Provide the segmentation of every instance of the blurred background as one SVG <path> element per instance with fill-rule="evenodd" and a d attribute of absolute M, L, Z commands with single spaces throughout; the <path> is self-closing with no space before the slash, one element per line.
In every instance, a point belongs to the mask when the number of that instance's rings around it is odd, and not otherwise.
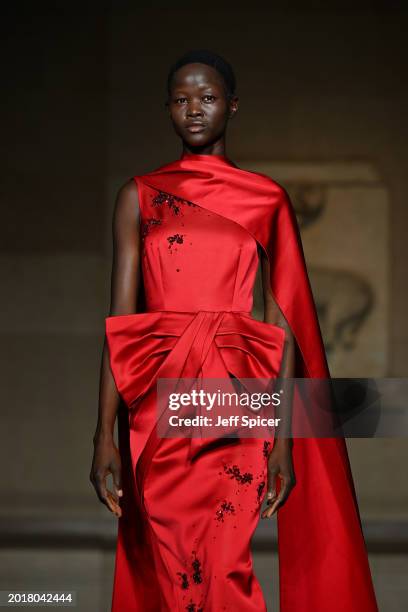
<path fill-rule="evenodd" d="M 230 129 L 227 153 L 241 167 L 268 173 L 288 189 L 297 213 L 317 306 L 333 376 L 406 377 L 408 367 L 407 282 L 408 158 L 407 9 L 397 2 L 287 3 L 253 4 L 249 7 L 183 3 L 145 8 L 132 2 L 109 3 L 17 3 L 3 9 L 2 130 L 1 268 L 3 297 L 0 303 L 2 396 L 0 551 L 0 590 L 75 589 L 80 611 L 109 612 L 113 576 L 116 519 L 99 503 L 88 479 L 92 457 L 104 321 L 109 309 L 112 211 L 116 192 L 126 180 L 179 157 L 182 150 L 165 113 L 165 84 L 169 65 L 189 48 L 206 47 L 227 57 L 236 71 L 241 108 Z M 347 440 L 380 610 L 398 612 L 408 609 L 408 490 L 404 468 L 408 458 L 405 438 Z M 273 525 L 262 522 L 254 539 L 254 561 L 270 610 L 278 610 L 276 536 Z"/>

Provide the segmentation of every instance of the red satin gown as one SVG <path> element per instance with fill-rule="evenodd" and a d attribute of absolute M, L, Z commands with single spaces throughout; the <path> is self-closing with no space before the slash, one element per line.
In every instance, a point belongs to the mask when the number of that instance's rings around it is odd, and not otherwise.
<path fill-rule="evenodd" d="M 285 332 L 279 327 L 252 318 L 253 290 L 258 264 L 257 242 L 241 225 L 197 205 L 154 189 L 144 188 L 139 191 L 142 239 L 142 263 L 146 308 L 144 313 L 107 317 L 106 326 L 112 371 L 119 391 L 130 412 L 122 418 L 120 445 L 124 477 L 123 515 L 119 522 L 112 610 L 116 612 L 222 612 L 260 612 L 266 610 L 263 594 L 253 569 L 250 545 L 266 490 L 267 459 L 272 439 L 245 439 L 221 440 L 212 446 L 204 444 L 200 454 L 200 439 L 159 439 L 155 433 L 156 410 L 156 378 L 202 377 L 206 378 L 237 377 L 276 377 L 281 363 Z"/>
<path fill-rule="evenodd" d="M 144 313 L 106 317 L 106 331 L 112 373 L 123 401 L 119 411 L 119 438 L 124 496 L 121 501 L 112 608 L 113 612 L 223 611 L 246 612 L 266 610 L 260 586 L 253 573 L 250 546 L 266 487 L 266 458 L 273 440 L 238 439 L 216 445 L 202 438 L 159 439 L 156 433 L 156 382 L 158 378 L 275 378 L 282 360 L 284 329 L 251 318 L 252 294 L 257 266 L 257 244 L 266 252 L 270 265 L 270 290 L 287 321 L 295 339 L 295 377 L 328 379 L 330 375 L 294 210 L 286 191 L 268 176 L 241 169 L 225 156 L 185 154 L 181 158 L 135 179 L 139 193 L 145 302 Z M 297 483 L 283 507 L 278 511 L 279 595 L 281 612 L 378 612 L 345 440 L 337 437 L 319 438 L 294 438 L 293 457 Z M 308 404 L 305 400 L 303 417 L 308 418 Z"/>

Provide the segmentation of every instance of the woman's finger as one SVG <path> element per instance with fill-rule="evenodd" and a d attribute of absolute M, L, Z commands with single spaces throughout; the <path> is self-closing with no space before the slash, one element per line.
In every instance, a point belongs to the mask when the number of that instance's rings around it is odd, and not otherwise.
<path fill-rule="evenodd" d="M 267 491 L 266 498 L 266 503 L 269 505 L 275 500 L 277 496 L 276 487 L 274 487 L 274 488 Z"/>
<path fill-rule="evenodd" d="M 117 494 L 119 498 L 123 496 L 123 491 L 121 487 L 121 467 L 116 465 L 112 467 L 112 474 L 113 482 L 116 494 Z"/>
<path fill-rule="evenodd" d="M 106 495 L 107 491 L 106 484 L 106 473 L 96 472 L 94 475 L 94 486 L 98 496 L 101 502 L 106 503 Z"/>
<path fill-rule="evenodd" d="M 122 516 L 122 511 L 119 504 L 117 502 L 114 495 L 108 489 L 107 494 L 107 503 L 110 510 L 118 517 Z"/>
<path fill-rule="evenodd" d="M 279 471 L 278 467 L 274 466 L 268 466 L 267 473 L 267 493 L 266 495 L 267 499 L 273 498 L 276 494 L 276 479 L 279 472 Z"/>
<path fill-rule="evenodd" d="M 290 477 L 281 477 L 282 482 L 278 497 L 274 498 L 262 514 L 262 518 L 269 518 L 275 513 L 277 509 L 283 505 L 289 496 L 290 492 L 294 485 L 294 480 Z"/>
<path fill-rule="evenodd" d="M 121 510 L 119 505 L 116 500 L 114 495 L 107 489 L 106 482 L 106 471 L 103 475 L 101 472 L 97 472 L 94 477 L 94 484 L 98 497 L 102 503 L 106 505 L 110 511 L 117 515 L 117 516 L 121 516 Z"/>
<path fill-rule="evenodd" d="M 267 482 L 268 483 L 267 490 L 265 497 L 266 502 L 268 507 L 273 504 L 277 497 L 276 484 L 276 478 L 277 474 L 272 471 L 268 471 L 268 475 Z M 265 509 L 260 517 L 265 518 Z"/>

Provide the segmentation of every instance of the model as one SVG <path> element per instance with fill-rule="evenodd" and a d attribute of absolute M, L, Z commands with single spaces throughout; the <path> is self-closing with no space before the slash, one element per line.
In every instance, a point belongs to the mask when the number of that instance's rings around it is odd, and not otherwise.
<path fill-rule="evenodd" d="M 238 109 L 233 69 L 221 56 L 202 50 L 188 52 L 173 65 L 168 76 L 168 113 L 182 144 L 181 158 L 126 183 L 118 194 L 113 221 L 113 256 L 111 300 L 101 367 L 99 414 L 95 437 L 91 480 L 101 501 L 119 518 L 112 608 L 113 612 L 222 612 L 260 612 L 266 610 L 264 596 L 252 568 L 251 539 L 260 516 L 267 520 L 277 511 L 280 573 L 280 607 L 283 612 L 373 612 L 377 609 L 345 443 L 341 438 L 290 439 L 287 435 L 259 438 L 159 437 L 158 432 L 157 379 L 222 378 L 229 381 L 246 378 L 330 377 L 293 206 L 283 188 L 267 176 L 238 168 L 226 155 L 226 128 Z M 253 291 L 259 260 L 261 264 L 265 313 L 263 322 L 252 318 Z M 119 450 L 114 443 L 113 431 L 118 416 Z M 110 492 L 105 479 L 111 473 L 115 489 Z"/>

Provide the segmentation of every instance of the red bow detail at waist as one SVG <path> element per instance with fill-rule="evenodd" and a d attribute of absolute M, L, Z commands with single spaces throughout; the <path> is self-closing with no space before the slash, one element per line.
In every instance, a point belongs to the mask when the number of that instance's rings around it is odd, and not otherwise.
<path fill-rule="evenodd" d="M 247 313 L 235 311 L 208 311 L 200 310 L 196 312 L 166 311 L 155 311 L 106 317 L 106 336 L 109 349 L 111 370 L 119 393 L 132 413 L 132 418 L 138 420 L 143 404 L 141 400 L 155 385 L 158 378 L 225 378 L 232 374 L 237 378 L 272 378 L 277 376 L 282 356 L 285 334 L 284 328 L 256 320 Z M 144 435 L 148 435 L 153 427 L 158 415 L 143 416 L 141 420 L 146 424 L 143 428 Z M 206 442 L 199 438 L 192 438 L 192 455 Z"/>

